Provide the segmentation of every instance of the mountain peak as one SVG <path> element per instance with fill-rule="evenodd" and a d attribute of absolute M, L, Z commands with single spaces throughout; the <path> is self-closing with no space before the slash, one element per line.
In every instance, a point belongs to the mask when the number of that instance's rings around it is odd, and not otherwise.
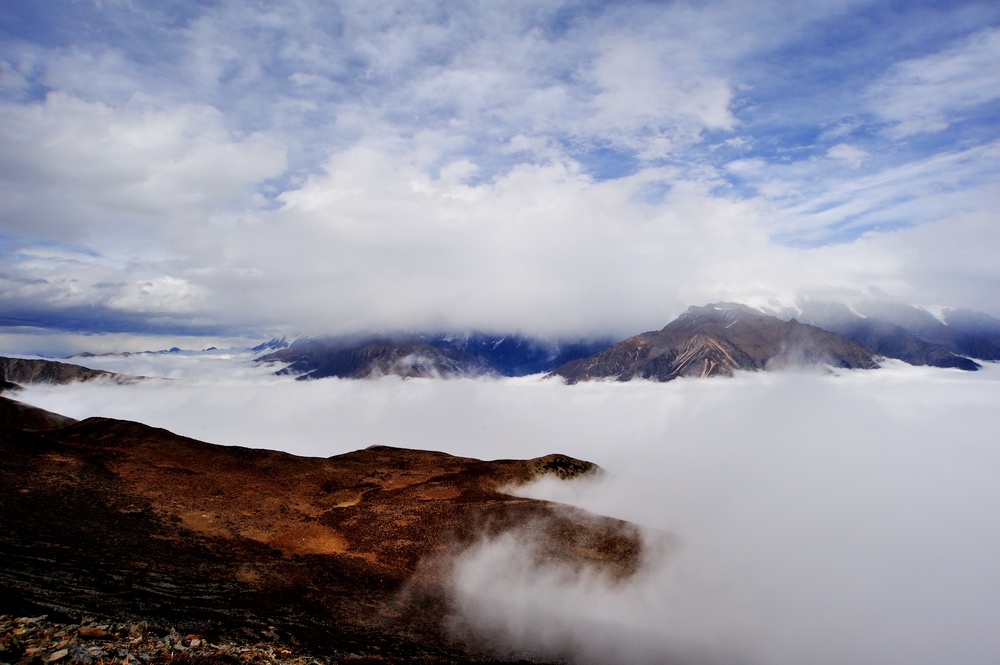
<path fill-rule="evenodd" d="M 717 302 L 702 306 L 691 306 L 680 315 L 676 320 L 683 320 L 687 321 L 700 318 L 708 321 L 721 322 L 728 324 L 739 319 L 767 317 L 771 318 L 771 315 L 741 303 L 731 302 Z"/>
<path fill-rule="evenodd" d="M 636 377 L 666 382 L 684 376 L 732 375 L 737 370 L 758 370 L 793 366 L 826 365 L 843 368 L 878 368 L 874 352 L 840 335 L 792 320 L 786 321 L 738 303 L 721 302 L 699 307 L 691 307 L 661 330 L 637 335 L 587 358 L 557 368 L 553 373 L 565 377 L 569 383 L 597 378 L 613 378 L 624 381 Z"/>

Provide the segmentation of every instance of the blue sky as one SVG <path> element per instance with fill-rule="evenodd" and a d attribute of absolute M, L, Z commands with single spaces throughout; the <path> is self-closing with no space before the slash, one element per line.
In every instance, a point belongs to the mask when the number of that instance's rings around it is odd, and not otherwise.
<path fill-rule="evenodd" d="M 533 2 L 219 2 L 74 1 L 0 4 L 0 323 L 7 331 L 262 336 L 284 332 L 328 333 L 387 328 L 493 329 L 542 334 L 628 334 L 661 326 L 687 306 L 722 299 L 790 304 L 803 294 L 855 299 L 875 292 L 927 308 L 972 307 L 1000 317 L 1000 227 L 1000 7 L 993 2 Z"/>

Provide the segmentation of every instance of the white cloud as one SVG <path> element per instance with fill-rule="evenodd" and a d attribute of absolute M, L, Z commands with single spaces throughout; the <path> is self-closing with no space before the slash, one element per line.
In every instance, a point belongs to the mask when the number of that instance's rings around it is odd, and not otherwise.
<path fill-rule="evenodd" d="M 0 142 L 4 155 L 0 160 L 6 204 L 2 219 L 6 231 L 63 239 L 88 238 L 113 244 L 115 234 L 184 234 L 230 203 L 263 179 L 279 175 L 285 167 L 284 150 L 260 135 L 231 137 L 219 112 L 211 107 L 187 105 L 160 110 L 154 100 L 133 102 L 122 108 L 84 100 L 64 93 L 52 92 L 41 103 L 7 106 Z"/>
<path fill-rule="evenodd" d="M 248 325 L 263 331 L 278 328 L 324 333 L 393 328 L 517 329 L 538 334 L 608 332 L 621 336 L 660 327 L 689 305 L 768 292 L 789 304 L 797 291 L 873 284 L 906 301 L 921 302 L 918 291 L 935 294 L 932 302 L 988 309 L 997 281 L 988 238 L 994 234 L 990 214 L 962 212 L 967 208 L 984 210 L 995 197 L 988 181 L 970 187 L 993 157 L 985 147 L 873 175 L 837 167 L 846 175 L 826 183 L 826 192 L 803 197 L 802 183 L 826 173 L 829 164 L 863 156 L 835 149 L 828 160 L 781 169 L 748 161 L 741 177 L 768 178 L 780 207 L 770 210 L 759 202 L 721 198 L 712 192 L 713 181 L 684 180 L 675 169 L 647 169 L 627 178 L 595 182 L 576 163 L 551 151 L 548 164 L 518 166 L 505 175 L 480 182 L 469 180 L 478 165 L 466 159 L 441 165 L 437 178 L 426 172 L 427 157 L 358 148 L 332 157 L 325 171 L 278 195 L 279 208 L 258 210 L 191 226 L 180 216 L 167 227 L 150 229 L 162 242 L 158 257 L 129 263 L 121 248 L 141 247 L 112 240 L 120 249 L 109 258 L 77 252 L 22 254 L 7 265 L 6 297 L 61 306 L 96 304 L 160 314 L 190 313 L 224 325 Z M 862 235 L 830 247 L 796 248 L 775 245 L 770 236 L 777 233 L 822 237 L 828 224 L 868 211 L 858 224 L 878 224 L 871 212 L 916 188 L 924 195 L 887 209 L 887 224 L 908 208 L 926 227 Z M 964 188 L 949 190 L 948 178 L 964 181 Z M 660 187 L 664 193 L 650 201 L 649 187 Z M 972 248 L 962 238 L 983 238 Z"/>
<path fill-rule="evenodd" d="M 126 285 L 113 297 L 106 302 L 110 308 L 139 312 L 172 313 L 199 311 L 198 302 L 204 297 L 204 290 L 191 284 L 183 279 L 167 276 L 163 276 L 146 281 Z"/>
<path fill-rule="evenodd" d="M 518 166 L 506 175 L 472 185 L 450 177 L 430 178 L 417 166 L 368 149 L 358 149 L 331 159 L 325 175 L 311 177 L 301 188 L 281 194 L 282 209 L 259 213 L 226 237 L 225 259 L 198 277 L 214 294 L 214 309 L 260 312 L 276 323 L 319 332 L 371 328 L 454 326 L 458 328 L 520 329 L 537 333 L 607 331 L 625 333 L 660 325 L 689 304 L 682 300 L 705 292 L 676 294 L 678 288 L 699 288 L 706 277 L 713 284 L 733 277 L 729 265 L 748 248 L 767 243 L 753 221 L 757 213 L 751 205 L 712 198 L 699 183 L 674 182 L 662 203 L 650 204 L 643 192 L 671 175 L 671 170 L 648 170 L 626 179 L 594 183 L 571 162 Z M 259 279 L 241 293 L 225 284 L 229 275 L 241 274 L 259 268 Z M 462 174 L 470 166 L 460 162 Z"/>
<path fill-rule="evenodd" d="M 643 43 L 633 38 L 606 39 L 591 75 L 598 91 L 592 102 L 596 112 L 588 124 L 591 132 L 618 140 L 648 157 L 660 157 L 699 139 L 703 129 L 731 129 L 736 123 L 729 109 L 732 95 L 728 82 L 711 74 L 711 69 L 701 62 L 697 51 L 688 43 Z"/>
<path fill-rule="evenodd" d="M 988 28 L 965 38 L 952 47 L 941 52 L 901 62 L 892 67 L 869 91 L 870 105 L 883 118 L 894 123 L 892 131 L 899 136 L 940 131 L 948 127 L 963 114 L 1000 98 L 1000 29 Z"/>
<path fill-rule="evenodd" d="M 827 152 L 827 156 L 833 159 L 845 162 L 853 168 L 858 168 L 870 158 L 870 154 L 866 151 L 855 146 L 848 144 L 841 143 L 830 148 Z"/>
<path fill-rule="evenodd" d="M 862 232 L 883 226 L 888 229 L 928 223 L 942 224 L 952 217 L 976 210 L 986 211 L 998 204 L 994 176 L 1000 163 L 997 141 L 950 151 L 945 151 L 900 163 L 886 163 L 877 156 L 849 144 L 837 144 L 829 149 L 825 158 L 802 160 L 783 165 L 769 164 L 761 160 L 738 160 L 727 165 L 728 169 L 752 184 L 771 201 L 780 214 L 772 221 L 771 231 L 785 241 L 792 240 L 804 244 L 824 244 L 832 234 L 837 240 L 851 241 Z"/>

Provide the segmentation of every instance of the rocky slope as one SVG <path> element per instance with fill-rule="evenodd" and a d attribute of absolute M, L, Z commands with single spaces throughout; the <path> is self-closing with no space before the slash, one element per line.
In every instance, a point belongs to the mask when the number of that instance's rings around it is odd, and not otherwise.
<path fill-rule="evenodd" d="M 785 321 L 742 305 L 730 303 L 718 303 L 703 307 L 692 307 L 661 330 L 635 335 L 588 358 L 574 361 L 554 370 L 553 375 L 562 376 L 570 383 L 599 378 L 611 378 L 624 381 L 634 378 L 668 381 L 679 377 L 729 375 L 738 370 L 758 370 L 821 364 L 845 368 L 874 368 L 878 366 L 874 352 L 840 335 L 792 320 Z"/>
<path fill-rule="evenodd" d="M 471 659 L 466 644 L 453 643 L 442 627 L 449 618 L 449 567 L 453 555 L 484 536 L 514 529 L 530 531 L 542 539 L 546 558 L 624 578 L 635 572 L 641 553 L 640 535 L 633 525 L 547 502 L 509 496 L 501 488 L 548 473 L 567 478 L 596 471 L 593 464 L 558 455 L 529 460 L 480 461 L 433 452 L 376 447 L 326 459 L 300 457 L 278 452 L 207 444 L 133 422 L 94 418 L 77 422 L 0 397 L 0 615 L 29 616 L 48 611 L 75 618 L 83 614 L 121 622 L 146 622 L 214 640 L 270 641 L 320 653 L 357 652 L 391 662 L 461 662 Z M 474 659 L 492 662 L 501 655 L 482 654 Z"/>
<path fill-rule="evenodd" d="M 28 359 L 0 357 L 0 389 L 6 388 L 10 389 L 20 384 L 43 383 L 63 384 L 78 381 L 91 381 L 99 379 L 103 379 L 119 382 L 124 382 L 132 379 L 123 375 L 101 370 L 95 370 L 73 364 L 41 359 Z"/>

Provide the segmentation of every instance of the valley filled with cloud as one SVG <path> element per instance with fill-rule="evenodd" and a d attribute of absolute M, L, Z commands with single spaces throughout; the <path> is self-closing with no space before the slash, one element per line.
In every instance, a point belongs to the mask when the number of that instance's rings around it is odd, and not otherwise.
<path fill-rule="evenodd" d="M 535 559 L 530 538 L 511 533 L 466 552 L 455 569 L 456 634 L 468 640 L 532 649 L 586 663 L 614 662 L 797 663 L 937 663 L 952 657 L 966 663 L 988 663 L 1000 654 L 991 626 L 998 611 L 1000 538 L 990 525 L 1000 506 L 1000 455 L 994 439 L 1000 425 L 1000 373 L 993 363 L 975 373 L 891 364 L 874 371 L 746 373 L 730 379 L 683 379 L 672 382 L 595 382 L 571 386 L 538 376 L 499 380 L 382 379 L 297 381 L 226 357 L 180 358 L 172 354 L 141 360 L 105 361 L 104 366 L 173 377 L 131 384 L 95 383 L 30 388 L 18 398 L 74 418 L 96 415 L 135 420 L 208 441 L 326 457 L 374 445 L 393 445 L 485 459 L 534 457 L 557 452 L 597 462 L 607 472 L 600 480 L 550 481 L 514 491 L 633 521 L 645 528 L 649 546 L 639 575 L 619 582 Z"/>

